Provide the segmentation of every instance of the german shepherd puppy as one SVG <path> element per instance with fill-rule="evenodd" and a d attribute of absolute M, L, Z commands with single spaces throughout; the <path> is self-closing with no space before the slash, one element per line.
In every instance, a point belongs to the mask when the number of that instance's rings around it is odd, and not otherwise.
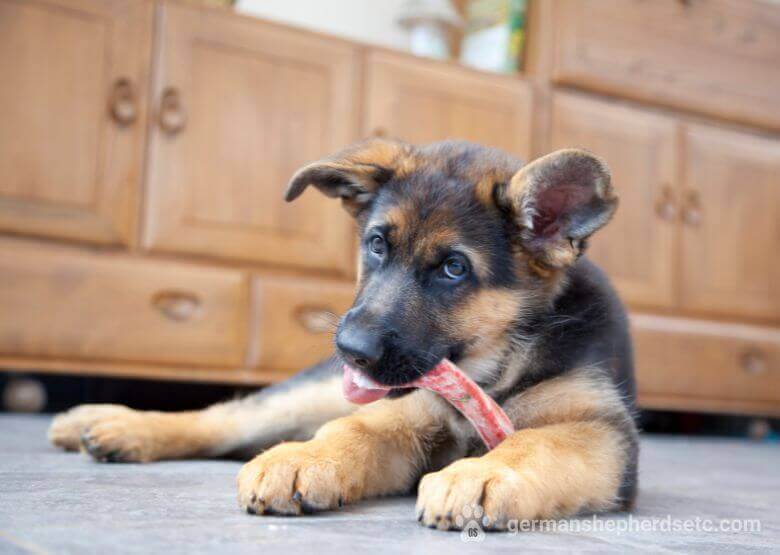
<path fill-rule="evenodd" d="M 187 413 L 141 412 L 115 405 L 83 405 L 55 418 L 49 438 L 62 448 L 83 449 L 99 461 L 140 461 L 235 454 L 254 456 L 238 473 L 238 502 L 247 513 L 296 515 L 331 509 L 366 498 L 417 491 L 417 517 L 423 525 L 451 530 L 465 505 L 482 505 L 490 528 L 505 529 L 509 520 L 563 517 L 579 513 L 630 508 L 635 497 L 637 480 L 637 434 L 633 417 L 635 395 L 630 340 L 625 312 L 603 273 L 582 256 L 588 237 L 609 221 L 618 203 L 606 164 L 582 150 L 560 150 L 526 165 L 499 151 L 463 142 L 445 142 L 421 147 L 375 138 L 300 169 L 290 183 L 286 198 L 292 201 L 311 185 L 329 197 L 338 197 L 357 222 L 361 239 L 361 258 L 356 300 L 337 326 L 335 357 L 250 397 Z M 341 378 L 343 361 L 384 385 L 401 386 L 426 373 L 444 356 L 457 364 L 506 410 L 517 431 L 487 454 L 475 430 L 448 403 L 430 392 L 397 387 L 381 400 L 382 393 Z"/>

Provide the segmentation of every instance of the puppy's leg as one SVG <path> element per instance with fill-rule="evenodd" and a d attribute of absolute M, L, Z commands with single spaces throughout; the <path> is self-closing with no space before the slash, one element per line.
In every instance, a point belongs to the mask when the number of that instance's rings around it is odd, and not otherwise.
<path fill-rule="evenodd" d="M 462 459 L 437 472 L 426 475 L 420 482 L 417 507 L 419 517 L 424 525 L 445 529 L 462 527 L 466 522 L 456 519 L 467 507 L 481 506 L 491 528 L 504 529 L 509 520 L 538 519 L 565 517 L 585 511 L 605 511 L 629 506 L 635 493 L 637 442 L 633 421 L 613 385 L 597 369 L 585 369 L 537 385 L 513 399 L 505 407 L 518 430 L 492 451 L 481 457 Z"/>
<path fill-rule="evenodd" d="M 417 391 L 399 399 L 379 401 L 360 410 L 352 415 L 335 420 L 322 427 L 310 441 L 285 443 L 272 448 L 245 465 L 238 475 L 239 504 L 250 514 L 283 514 L 294 515 L 333 508 L 368 497 L 405 492 L 413 487 L 435 448 L 449 437 L 447 419 L 453 414 L 451 409 L 427 391 Z"/>
<path fill-rule="evenodd" d="M 136 461 L 145 462 L 163 459 L 195 457 L 210 457 L 233 454 L 249 457 L 281 440 L 308 438 L 325 422 L 353 411 L 355 407 L 343 399 L 337 365 L 327 361 L 298 374 L 287 381 L 270 387 L 243 399 L 215 405 L 204 410 L 172 413 L 137 411 L 120 405 L 83 405 L 55 417 L 49 431 L 50 440 L 56 445 L 72 450 L 82 448 L 99 461 Z"/>

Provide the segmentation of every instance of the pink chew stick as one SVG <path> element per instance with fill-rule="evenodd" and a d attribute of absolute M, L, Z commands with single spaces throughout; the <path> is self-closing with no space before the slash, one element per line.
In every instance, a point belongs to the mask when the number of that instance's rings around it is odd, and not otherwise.
<path fill-rule="evenodd" d="M 481 389 L 477 384 L 450 361 L 443 358 L 440 363 L 431 370 L 421 377 L 400 387 L 416 387 L 433 391 L 448 401 L 471 422 L 488 448 L 492 449 L 502 442 L 508 435 L 514 432 L 513 426 L 505 413 L 498 404 Z M 394 388 L 379 384 L 362 375 L 362 380 L 367 386 L 370 382 L 370 389 L 379 390 L 388 390 Z M 351 368 L 345 365 L 345 373 L 349 375 L 357 372 Z"/>

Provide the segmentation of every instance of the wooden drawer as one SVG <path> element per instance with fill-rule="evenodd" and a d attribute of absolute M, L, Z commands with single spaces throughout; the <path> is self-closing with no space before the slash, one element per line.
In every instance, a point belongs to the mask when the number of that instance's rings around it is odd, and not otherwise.
<path fill-rule="evenodd" d="M 719 401 L 749 401 L 774 406 L 776 412 L 780 413 L 780 330 L 743 325 L 633 314 L 631 318 L 636 356 L 639 395 L 664 396 L 677 396 L 710 400 L 714 406 Z"/>
<path fill-rule="evenodd" d="M 553 74 L 558 82 L 578 85 L 745 122 L 763 127 L 780 128 L 780 64 L 780 5 L 756 0 L 656 0 L 559 0 L 555 5 L 556 42 Z"/>
<path fill-rule="evenodd" d="M 356 289 L 352 283 L 330 280 L 259 276 L 253 280 L 252 302 L 256 327 L 254 334 L 255 341 L 249 354 L 251 366 L 264 369 L 296 371 L 321 360 L 333 354 L 333 338 L 340 316 L 351 307 Z"/>
<path fill-rule="evenodd" d="M 246 280 L 239 273 L 159 261 L 144 261 L 106 253 L 97 254 L 0 239 L 0 355 L 102 360 L 217 366 L 242 366 L 245 347 L 248 296 Z"/>

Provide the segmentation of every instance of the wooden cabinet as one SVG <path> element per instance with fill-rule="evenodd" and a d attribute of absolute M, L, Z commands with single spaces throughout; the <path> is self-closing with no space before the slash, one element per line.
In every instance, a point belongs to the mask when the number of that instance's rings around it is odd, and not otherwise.
<path fill-rule="evenodd" d="M 769 128 L 780 129 L 780 40 L 780 11 L 774 3 L 760 0 L 630 0 L 557 0 L 554 5 L 555 44 L 553 73 L 555 81 L 659 103 Z"/>
<path fill-rule="evenodd" d="M 155 119 L 150 140 L 148 203 L 144 244 L 155 251 L 190 253 L 304 268 L 345 272 L 354 262 L 351 246 L 352 224 L 338 204 L 312 193 L 288 205 L 283 202 L 284 187 L 296 169 L 349 144 L 356 138 L 356 95 L 358 66 L 355 46 L 216 10 L 166 2 L 159 13 L 161 36 L 154 78 Z"/>
<path fill-rule="evenodd" d="M 554 95 L 551 129 L 551 148 L 583 147 L 602 156 L 610 166 L 614 183 L 620 195 L 620 205 L 612 222 L 594 237 L 587 254 L 605 270 L 625 301 L 634 306 L 672 307 L 675 301 L 674 265 L 677 211 L 676 203 L 677 143 L 677 124 L 673 119 L 644 111 L 571 94 L 558 93 Z"/>
<path fill-rule="evenodd" d="M 144 0 L 38 0 L 32 1 L 0 0 L 0 169 L 0 230 L 103 243 L 128 243 L 132 239 L 141 179 L 145 115 L 153 10 L 152 2 Z"/>
<path fill-rule="evenodd" d="M 181 263 L 131 259 L 122 255 L 99 254 L 6 239 L 0 241 L 0 355 L 79 360 L 123 361 L 195 366 L 237 367 L 243 364 L 246 334 L 248 288 L 246 278 L 233 270 L 197 267 Z"/>
<path fill-rule="evenodd" d="M 685 134 L 685 170 L 682 186 L 682 283 L 681 300 L 684 308 L 724 315 L 752 317 L 780 322 L 780 140 L 771 140 L 699 125 L 689 125 Z"/>
<path fill-rule="evenodd" d="M 780 336 L 780 134 L 780 41 L 780 6 L 756 0 L 553 0 L 536 2 L 530 13 L 532 45 L 527 77 L 491 74 L 293 29 L 185 0 L 0 0 L 0 235 L 0 322 L 0 368 L 249 383 L 277 380 L 329 354 L 337 318 L 353 301 L 354 225 L 338 203 L 312 192 L 287 205 L 282 194 L 291 175 L 300 167 L 367 135 L 386 135 L 421 144 L 447 139 L 462 139 L 497 147 L 526 159 L 552 148 L 584 147 L 607 159 L 622 200 L 613 222 L 594 237 L 588 255 L 605 269 L 632 312 L 640 402 L 645 407 L 744 411 L 780 415 Z M 731 120 L 763 129 L 759 134 L 711 122 Z M 101 245 L 53 245 L 48 239 Z"/>
<path fill-rule="evenodd" d="M 385 52 L 371 52 L 367 59 L 364 133 L 397 137 L 416 144 L 424 144 L 446 139 L 462 139 L 500 148 L 527 160 L 531 153 L 532 93 L 530 86 L 518 78 L 478 73 L 464 68 L 421 60 Z"/>

